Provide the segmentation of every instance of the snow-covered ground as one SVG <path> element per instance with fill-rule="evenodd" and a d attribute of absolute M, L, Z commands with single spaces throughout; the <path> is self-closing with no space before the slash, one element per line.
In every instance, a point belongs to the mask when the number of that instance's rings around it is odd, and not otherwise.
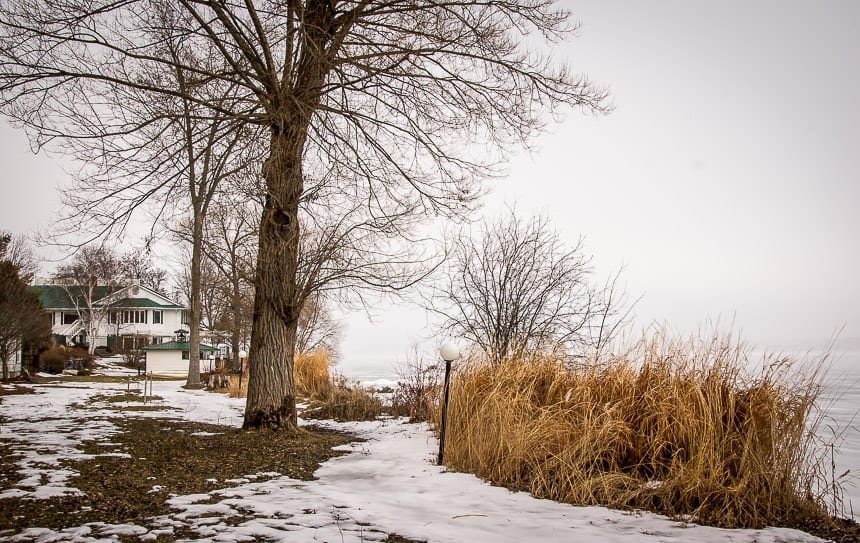
<path fill-rule="evenodd" d="M 317 480 L 308 482 L 282 477 L 261 481 L 250 473 L 235 487 L 216 487 L 206 494 L 171 496 L 172 514 L 151 520 L 147 526 L 94 523 L 81 526 L 69 526 L 59 532 L 35 526 L 16 536 L 0 530 L 0 541 L 75 542 L 118 541 L 120 536 L 137 536 L 142 542 L 173 533 L 177 527 L 188 527 L 203 541 L 239 541 L 243 540 L 357 542 L 381 540 L 391 533 L 429 542 L 630 542 L 809 542 L 821 540 L 795 530 L 772 528 L 761 530 L 726 530 L 685 524 L 650 513 L 621 512 L 598 507 L 574 507 L 491 486 L 470 475 L 447 472 L 433 463 L 438 444 L 426 425 L 410 425 L 401 420 L 385 420 L 366 423 L 323 423 L 330 427 L 356 433 L 367 441 L 344 446 L 351 454 L 328 460 L 316 473 Z M 104 418 L 117 414 L 99 403 L 80 410 L 72 407 L 97 394 L 122 394 L 128 385 L 117 383 L 66 383 L 34 386 L 36 394 L 3 396 L 0 413 L 5 421 L 0 430 L 0 438 L 25 455 L 17 463 L 25 479 L 12 488 L 0 488 L 0 497 L 33 500 L 76 492 L 73 472 L 53 467 L 63 458 L 89 458 L 78 448 L 81 440 L 96 439 L 108 444 L 118 430 Z M 161 417 L 240 426 L 244 401 L 222 395 L 182 389 L 180 381 L 155 381 L 154 392 L 169 411 L 135 412 L 132 416 Z M 225 520 L 232 516 L 247 516 L 250 511 L 255 518 L 237 524 Z"/>

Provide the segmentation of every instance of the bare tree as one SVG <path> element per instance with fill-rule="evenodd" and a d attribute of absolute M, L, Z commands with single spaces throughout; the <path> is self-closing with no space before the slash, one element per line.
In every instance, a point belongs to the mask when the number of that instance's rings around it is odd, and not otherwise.
<path fill-rule="evenodd" d="M 470 340 L 494 362 L 521 358 L 531 353 L 553 351 L 574 356 L 602 350 L 630 312 L 616 286 L 618 274 L 601 289 L 593 287 L 590 259 L 585 256 L 581 238 L 574 246 L 566 246 L 544 217 L 539 216 L 523 221 L 511 209 L 507 215 L 484 225 L 474 237 L 463 233 L 454 241 L 450 264 L 443 280 L 435 287 L 431 307 L 444 317 L 443 327 L 449 332 Z"/>
<path fill-rule="evenodd" d="M 196 288 L 199 289 L 200 309 L 200 319 L 201 335 L 205 332 L 211 336 L 217 329 L 217 324 L 225 310 L 226 302 L 224 295 L 226 284 L 217 267 L 207 259 L 202 259 L 199 274 L 199 281 Z M 189 244 L 182 247 L 178 256 L 181 262 L 181 269 L 177 277 L 177 288 L 186 304 L 192 297 L 191 265 L 191 246 Z"/>
<path fill-rule="evenodd" d="M 254 295 L 253 284 L 257 245 L 257 228 L 261 207 L 253 199 L 222 197 L 213 208 L 207 220 L 203 250 L 204 255 L 221 278 L 223 309 L 218 321 L 220 328 L 229 334 L 233 361 L 233 367 L 239 368 L 238 352 L 247 344 L 250 337 L 253 299 Z"/>
<path fill-rule="evenodd" d="M 342 334 L 342 325 L 333 316 L 327 301 L 321 294 L 317 293 L 308 298 L 302 309 L 297 331 L 296 352 L 301 353 L 319 349 L 323 349 L 328 352 L 331 359 L 336 361 L 339 357 L 339 344 Z"/>
<path fill-rule="evenodd" d="M 157 7 L 150 22 L 156 25 L 152 31 L 161 38 L 161 47 L 157 51 L 173 62 L 173 66 L 156 65 L 162 71 L 146 73 L 145 81 L 162 83 L 173 87 L 177 94 L 153 100 L 153 95 L 136 88 L 114 88 L 114 93 L 101 104 L 119 112 L 125 124 L 135 128 L 117 131 L 115 119 L 109 124 L 90 125 L 84 137 L 75 140 L 72 147 L 78 159 L 87 158 L 93 166 L 84 168 L 75 186 L 65 194 L 69 211 L 64 223 L 78 233 L 83 225 L 97 236 L 124 227 L 137 210 L 146 209 L 168 224 L 164 230 L 176 232 L 170 226 L 178 216 L 182 235 L 190 244 L 187 300 L 190 308 L 189 325 L 189 368 L 186 387 L 201 387 L 199 370 L 201 322 L 207 317 L 211 331 L 214 315 L 203 315 L 204 309 L 213 310 L 212 292 L 205 293 L 202 275 L 205 220 L 223 182 L 246 168 L 254 158 L 253 132 L 243 127 L 244 122 L 224 113 L 233 101 L 237 86 L 232 83 L 207 84 L 202 72 L 219 71 L 217 50 L 195 50 L 179 31 L 187 22 L 174 10 Z M 77 125 L 86 125 L 86 116 L 74 111 L 66 114 L 67 119 Z M 213 112 L 197 103 L 204 99 L 222 109 Z M 203 295 L 209 295 L 208 307 L 204 308 Z M 186 61 L 190 68 L 180 67 L 179 61 Z M 150 236 L 156 236 L 154 220 Z M 114 210 L 109 216 L 103 209 Z"/>
<path fill-rule="evenodd" d="M 18 270 L 19 275 L 26 283 L 30 282 L 37 272 L 39 268 L 39 264 L 26 237 L 20 234 L 16 235 L 5 231 L 0 230 L 0 261 L 7 261 L 13 264 Z"/>
<path fill-rule="evenodd" d="M 198 116 L 250 123 L 267 129 L 266 158 L 262 169 L 265 203 L 260 223 L 248 398 L 244 426 L 295 428 L 296 418 L 292 363 L 300 311 L 309 293 L 339 284 L 384 289 L 408 287 L 396 264 L 417 262 L 401 256 L 391 240 L 411 236 L 418 217 L 432 214 L 455 218 L 467 213 L 482 191 L 482 181 L 497 174 L 509 146 L 524 143 L 543 126 L 544 113 L 572 104 L 589 111 L 604 111 L 606 95 L 535 49 L 540 40 L 560 40 L 574 32 L 567 12 L 555 8 L 551 0 L 463 2 L 412 0 L 311 0 L 231 3 L 220 0 L 9 0 L 0 6 L 0 85 L 3 112 L 27 127 L 37 145 L 58 137 L 66 141 L 91 136 L 68 118 L 110 119 L 109 132 L 131 134 L 164 120 L 163 112 L 128 124 L 121 110 L 107 111 L 98 98 L 132 92 L 192 104 Z M 329 260 L 321 264 L 300 259 L 300 228 L 311 207 L 324 206 L 329 195 L 356 204 L 350 213 L 326 215 L 337 228 L 319 228 L 320 239 L 332 243 L 345 238 L 376 250 L 364 263 L 346 250 L 350 244 L 324 243 L 316 254 Z M 206 54 L 172 55 L 165 51 L 162 34 L 167 20 L 188 51 Z M 149 76 L 172 72 L 194 75 L 193 91 L 167 79 Z M 226 84 L 236 86 L 229 103 L 205 89 Z M 339 274 L 333 268 L 342 263 L 351 271 Z M 358 229 L 338 218 L 358 219 Z M 373 265 L 373 256 L 392 265 Z M 300 263 L 308 268 L 301 280 Z"/>
<path fill-rule="evenodd" d="M 98 331 L 114 309 L 111 301 L 112 295 L 125 286 L 119 259 L 113 251 L 103 246 L 85 246 L 73 256 L 70 262 L 58 268 L 54 276 L 54 281 L 63 288 L 77 315 L 77 321 L 72 324 L 85 332 L 89 347 L 89 353 L 93 354 L 96 346 L 95 341 Z M 65 335 L 76 335 L 70 332 Z"/>
<path fill-rule="evenodd" d="M 150 255 L 145 250 L 137 251 L 132 250 L 119 257 L 118 264 L 122 275 L 127 283 L 135 283 L 153 290 L 161 294 L 165 294 L 167 276 L 167 272 L 154 264 Z"/>

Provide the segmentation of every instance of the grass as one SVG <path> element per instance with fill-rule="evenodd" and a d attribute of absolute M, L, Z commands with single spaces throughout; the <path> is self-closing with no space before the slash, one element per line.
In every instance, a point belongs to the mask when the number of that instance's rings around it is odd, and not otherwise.
<path fill-rule="evenodd" d="M 96 383 L 121 383 L 143 381 L 144 375 L 118 376 L 96 375 L 89 375 L 85 376 L 64 374 L 53 377 L 44 377 L 36 375 L 31 377 L 32 382 L 38 384 L 47 384 L 61 382 Z M 172 381 L 185 380 L 185 377 L 175 377 L 158 375 L 154 375 L 148 378 L 154 381 Z"/>
<path fill-rule="evenodd" d="M 332 447 L 354 441 L 354 436 L 321 431 L 302 431 L 295 433 L 263 431 L 246 431 L 214 425 L 156 419 L 120 418 L 110 420 L 121 429 L 121 433 L 110 438 L 111 443 L 119 443 L 118 450 L 132 457 L 97 456 L 91 459 L 67 463 L 67 467 L 81 474 L 71 483 L 86 494 L 38 501 L 38 508 L 16 498 L 0 500 L 0 526 L 18 531 L 33 525 L 55 529 L 92 522 L 147 524 L 147 519 L 171 512 L 166 502 L 170 494 L 204 493 L 212 490 L 211 478 L 218 478 L 218 488 L 236 486 L 225 481 L 254 473 L 275 472 L 297 479 L 310 480 L 321 462 L 344 453 L 333 451 Z M 6 488 L 20 480 L 10 448 L 0 442 L 0 481 Z M 83 452 L 96 455 L 110 452 L 97 442 L 83 442 Z M 155 484 L 163 488 L 157 492 L 150 492 Z M 215 435 L 192 435 L 199 432 L 211 433 Z"/>
<path fill-rule="evenodd" d="M 659 337 L 642 341 L 625 356 L 569 366 L 549 356 L 494 365 L 484 360 L 473 360 L 458 371 L 452 382 L 445 461 L 451 469 L 473 473 L 494 483 L 562 502 L 650 510 L 702 523 L 726 527 L 791 526 L 827 518 L 824 503 L 827 482 L 813 432 L 815 421 L 810 420 L 819 392 L 815 374 L 793 372 L 791 361 L 774 359 L 755 375 L 747 373 L 747 351 L 727 339 L 681 342 Z M 438 427 L 438 408 L 433 415 Z"/>
<path fill-rule="evenodd" d="M 23 386 L 16 384 L 11 384 L 11 389 L 9 383 L 4 386 L 0 387 L 0 396 L 7 395 L 36 394 L 33 387 L 27 386 Z"/>

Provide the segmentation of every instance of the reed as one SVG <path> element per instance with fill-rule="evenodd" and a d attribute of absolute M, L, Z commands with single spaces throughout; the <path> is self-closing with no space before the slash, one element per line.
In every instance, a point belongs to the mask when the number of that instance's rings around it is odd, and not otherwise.
<path fill-rule="evenodd" d="M 247 398 L 248 378 L 248 370 L 246 365 L 241 381 L 241 388 L 240 385 L 240 380 L 238 375 L 231 376 L 228 388 L 228 396 L 231 398 Z"/>
<path fill-rule="evenodd" d="M 316 349 L 311 351 L 297 354 L 294 359 L 294 375 L 296 394 L 310 398 L 314 398 L 328 393 L 333 385 L 330 373 L 330 355 L 325 349 Z"/>
<path fill-rule="evenodd" d="M 659 335 L 641 341 L 625 355 L 568 365 L 549 355 L 497 364 L 474 358 L 460 367 L 452 382 L 445 460 L 450 469 L 474 473 L 494 483 L 542 497 L 575 504 L 645 509 L 703 523 L 727 527 L 757 527 L 825 516 L 823 499 L 827 484 L 814 434 L 813 409 L 820 392 L 816 371 L 802 373 L 789 359 L 770 359 L 756 371 L 749 371 L 748 350 L 726 338 L 678 341 Z M 431 415 L 438 424 L 439 408 Z"/>

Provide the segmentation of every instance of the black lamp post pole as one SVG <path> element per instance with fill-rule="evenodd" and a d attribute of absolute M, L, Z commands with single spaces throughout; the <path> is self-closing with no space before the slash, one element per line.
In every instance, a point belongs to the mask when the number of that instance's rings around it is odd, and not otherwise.
<path fill-rule="evenodd" d="M 241 392 L 242 384 L 244 369 L 244 358 L 240 356 L 240 374 L 239 378 L 238 395 L 241 399 Z"/>
<path fill-rule="evenodd" d="M 444 387 L 444 398 L 442 408 L 442 413 L 439 448 L 438 459 L 438 465 L 443 465 L 443 459 L 445 439 L 447 419 L 447 412 L 449 397 L 449 382 L 450 378 L 451 362 L 450 360 L 445 360 L 446 365 Z"/>

